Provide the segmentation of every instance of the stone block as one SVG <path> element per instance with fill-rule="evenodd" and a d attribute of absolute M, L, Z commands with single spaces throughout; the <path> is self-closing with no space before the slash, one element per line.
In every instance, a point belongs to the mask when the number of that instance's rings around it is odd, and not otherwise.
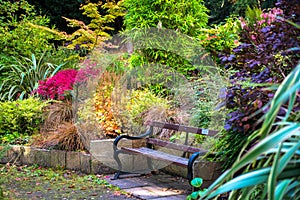
<path fill-rule="evenodd" d="M 116 172 L 116 170 L 115 169 L 108 166 L 102 163 L 97 159 L 94 159 L 92 156 L 91 163 L 91 173 L 94 174 L 111 174 Z"/>
<path fill-rule="evenodd" d="M 204 180 L 213 180 L 214 176 L 214 174 L 221 170 L 222 165 L 218 162 L 213 162 L 204 160 L 200 160 L 195 162 L 193 167 L 194 171 L 194 177 L 200 177 Z"/>
<path fill-rule="evenodd" d="M 222 173 L 222 167 L 223 163 L 221 162 L 214 162 L 203 160 L 199 160 L 194 163 L 193 169 L 194 177 L 199 177 L 203 179 L 203 183 L 202 188 L 206 188 L 210 186 Z"/>
<path fill-rule="evenodd" d="M 187 176 L 187 168 L 185 167 L 180 166 L 170 163 L 169 164 L 162 168 L 161 171 L 166 172 L 166 173 L 174 175 L 179 176 L 186 178 Z"/>
<path fill-rule="evenodd" d="M 114 156 L 113 139 L 108 139 L 106 140 L 94 140 L 90 142 L 90 152 L 92 161 L 92 165 L 95 165 L 97 162 L 93 160 L 97 160 L 104 165 L 113 169 L 117 169 L 117 164 L 115 160 L 114 161 Z M 93 170 L 97 172 L 98 171 L 96 166 L 94 166 L 94 168 Z"/>
<path fill-rule="evenodd" d="M 109 139 L 107 140 L 92 140 L 90 144 L 90 152 L 93 158 L 99 161 L 106 166 L 116 170 L 118 169 L 118 167 L 117 163 L 114 158 L 114 147 L 113 145 L 114 139 Z M 126 154 L 120 153 L 118 155 L 121 162 L 123 171 L 130 172 L 140 172 L 148 169 L 147 160 L 145 157 L 139 155 L 131 154 Z M 145 145 L 145 140 L 138 141 L 134 141 L 125 139 L 119 142 L 118 147 L 139 147 Z"/>
<path fill-rule="evenodd" d="M 7 150 L 6 155 L 6 159 L 4 159 L 5 163 L 13 163 L 17 165 L 21 165 L 22 164 L 23 148 L 22 146 L 14 145 L 13 145 Z"/>
<path fill-rule="evenodd" d="M 6 147 L 0 146 L 0 163 L 3 164 L 7 164 L 5 163 L 9 162 L 10 159 L 8 157 L 8 150 L 12 147 Z"/>
<path fill-rule="evenodd" d="M 80 158 L 79 154 L 81 153 L 78 152 L 66 152 L 66 168 L 68 169 L 75 170 L 79 170 L 81 169 L 80 162 Z"/>
<path fill-rule="evenodd" d="M 34 156 L 35 164 L 45 167 L 50 167 L 51 165 L 51 152 L 49 150 L 41 149 L 31 149 L 32 153 L 33 151 L 35 155 Z"/>
<path fill-rule="evenodd" d="M 88 174 L 91 173 L 91 156 L 90 154 L 82 153 L 78 156 L 80 156 L 80 160 L 81 172 Z"/>
<path fill-rule="evenodd" d="M 61 168 L 65 168 L 66 166 L 66 153 L 65 151 L 57 150 L 51 150 L 51 159 L 50 164 L 51 162 L 51 167 L 53 167 L 57 168 L 57 167 Z"/>
<path fill-rule="evenodd" d="M 100 162 L 105 163 L 106 159 L 108 161 L 112 159 L 113 159 L 113 152 L 114 154 L 113 147 L 113 141 L 115 140 L 109 139 L 105 140 L 95 140 L 90 142 L 90 153 L 94 158 L 99 160 Z"/>
<path fill-rule="evenodd" d="M 28 146 L 24 146 L 23 149 L 24 149 L 22 159 L 22 164 L 27 165 L 31 165 L 35 164 L 35 151 L 38 151 L 33 148 Z"/>

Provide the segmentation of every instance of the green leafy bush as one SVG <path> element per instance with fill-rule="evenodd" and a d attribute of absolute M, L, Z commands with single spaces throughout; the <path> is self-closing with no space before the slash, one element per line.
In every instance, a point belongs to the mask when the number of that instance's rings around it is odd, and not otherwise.
<path fill-rule="evenodd" d="M 201 34 L 196 38 L 199 38 L 201 45 L 207 50 L 212 53 L 213 56 L 217 57 L 220 52 L 232 52 L 233 48 L 238 46 L 239 42 L 238 43 L 239 38 L 240 26 L 240 21 L 237 17 L 233 17 L 233 16 L 226 19 L 225 22 L 222 22 L 217 25 L 213 25 L 213 27 L 209 28 L 205 28 L 201 29 Z"/>
<path fill-rule="evenodd" d="M 140 66 L 145 64 L 154 63 L 167 66 L 177 70 L 183 74 L 190 74 L 195 70 L 194 66 L 179 54 L 173 52 L 179 49 L 183 49 L 186 44 L 187 40 L 198 35 L 200 33 L 200 29 L 207 26 L 208 18 L 208 9 L 203 5 L 203 1 L 195 0 L 190 1 L 184 0 L 177 1 L 175 0 L 168 1 L 164 0 L 146 1 L 142 2 L 131 0 L 125 0 L 123 4 L 127 10 L 124 20 L 125 29 L 124 34 L 131 39 L 134 44 L 139 44 L 143 42 L 143 48 L 135 51 L 133 55 L 135 57 L 130 60 L 130 64 L 133 66 Z M 158 34 L 157 34 L 162 29 L 164 30 Z M 183 41 L 178 42 L 179 38 Z"/>
<path fill-rule="evenodd" d="M 29 99 L 4 102 L 0 102 L 0 140 L 5 143 L 6 142 L 11 142 L 20 137 L 31 135 L 35 133 L 38 133 L 40 126 L 43 121 L 43 107 L 47 105 L 47 102 L 40 101 L 39 99 L 33 98 L 27 98 Z"/>
<path fill-rule="evenodd" d="M 124 18 L 124 23 L 127 31 L 128 30 L 143 28 L 156 27 L 159 25 L 164 28 L 181 31 L 179 32 L 192 36 L 199 34 L 199 29 L 205 27 L 208 21 L 207 8 L 203 4 L 203 0 L 164 0 L 144 1 L 144 2 L 132 0 L 125 0 L 123 4 L 127 10 L 127 13 Z"/>
<path fill-rule="evenodd" d="M 122 113 L 120 117 L 121 121 L 123 121 L 123 127 L 126 127 L 131 129 L 131 133 L 139 134 L 141 130 L 138 129 L 143 126 L 147 121 L 155 120 L 156 117 L 160 117 L 159 116 L 162 112 L 166 118 L 167 116 L 167 112 L 171 110 L 170 109 L 169 101 L 156 95 L 152 92 L 150 90 L 144 89 L 146 90 L 134 90 L 130 92 L 129 100 L 128 101 L 126 106 L 125 107 L 126 110 Z M 150 113 L 154 111 L 154 109 L 157 115 L 158 116 L 152 116 Z M 164 120 L 166 119 L 161 119 Z"/>
<path fill-rule="evenodd" d="M 2 17 L 0 19 L 0 46 L 1 50 L 0 57 L 0 64 L 7 60 L 4 59 L 13 56 L 23 56 L 28 57 L 32 54 L 38 55 L 43 53 L 45 51 L 49 51 L 55 48 L 50 41 L 56 39 L 55 34 L 50 34 L 37 28 L 30 25 L 31 24 L 35 24 L 41 26 L 47 26 L 49 22 L 48 18 L 44 16 L 40 16 L 35 12 L 34 7 L 30 5 L 27 1 L 23 0 L 19 1 L 6 1 L 0 0 L 0 13 Z M 14 59 L 10 59 L 11 62 Z"/>
<path fill-rule="evenodd" d="M 23 0 L 19 1 L 6 1 L 0 0 L 0 46 L 1 50 L 0 55 L 0 64 L 7 65 L 16 64 L 15 58 L 29 57 L 33 54 L 40 58 L 43 55 L 45 62 L 56 63 L 66 63 L 65 68 L 74 68 L 78 61 L 78 52 L 68 50 L 65 46 L 61 46 L 63 39 L 54 28 L 49 28 L 49 17 L 38 15 L 34 6 L 30 5 L 27 1 Z M 0 73 L 0 80 L 2 76 Z"/>

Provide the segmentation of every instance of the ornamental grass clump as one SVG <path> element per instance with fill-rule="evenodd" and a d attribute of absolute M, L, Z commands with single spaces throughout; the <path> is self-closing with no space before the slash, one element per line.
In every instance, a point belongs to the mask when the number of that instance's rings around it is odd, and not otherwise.
<path fill-rule="evenodd" d="M 42 140 L 38 139 L 37 140 L 34 145 L 47 149 L 54 149 L 72 151 L 85 150 L 84 143 L 83 143 L 80 135 L 75 125 L 71 122 L 62 122 L 55 131 L 51 132 L 47 132 L 49 133 L 43 135 L 44 138 Z"/>
<path fill-rule="evenodd" d="M 52 76 L 63 66 L 62 64 L 58 65 L 46 62 L 44 56 L 46 52 L 41 56 L 38 60 L 33 53 L 31 58 L 23 57 L 20 59 L 15 58 L 16 62 L 15 64 L 7 65 L 0 65 L 0 72 L 2 73 L 0 78 L 2 83 L 0 85 L 0 100 L 13 100 L 27 98 L 35 93 L 38 87 L 38 82 Z"/>

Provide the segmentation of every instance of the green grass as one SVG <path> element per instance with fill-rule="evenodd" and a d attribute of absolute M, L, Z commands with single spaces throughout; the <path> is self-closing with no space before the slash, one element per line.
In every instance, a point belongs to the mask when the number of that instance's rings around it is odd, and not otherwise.
<path fill-rule="evenodd" d="M 44 168 L 35 165 L 33 166 L 10 166 L 0 165 L 0 199 L 121 199 L 119 200 L 129 197 L 126 193 L 122 191 L 117 187 L 110 184 L 105 180 L 105 176 L 99 175 L 89 175 L 81 174 L 77 172 L 68 170 Z M 1 188 L 2 190 L 2 197 L 1 194 Z"/>

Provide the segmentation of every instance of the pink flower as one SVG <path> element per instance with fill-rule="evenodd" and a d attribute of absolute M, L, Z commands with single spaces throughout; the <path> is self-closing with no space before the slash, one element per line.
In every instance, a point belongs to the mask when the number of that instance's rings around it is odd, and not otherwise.
<path fill-rule="evenodd" d="M 246 22 L 242 19 L 244 18 L 240 18 L 241 26 L 242 30 L 246 25 Z"/>
<path fill-rule="evenodd" d="M 262 18 L 267 19 L 268 17 L 268 13 L 262 13 L 261 16 Z"/>
<path fill-rule="evenodd" d="M 43 97 L 43 98 L 50 99 L 64 100 L 65 98 L 66 92 L 71 90 L 73 89 L 73 85 L 75 81 L 75 78 L 77 74 L 77 70 L 73 69 L 69 69 L 67 70 L 62 70 L 52 77 L 51 77 L 44 81 L 39 81 L 39 86 L 37 91 L 39 95 Z"/>
<path fill-rule="evenodd" d="M 258 24 L 261 26 L 264 22 L 265 24 L 265 20 L 261 20 L 259 22 L 258 20 Z"/>

